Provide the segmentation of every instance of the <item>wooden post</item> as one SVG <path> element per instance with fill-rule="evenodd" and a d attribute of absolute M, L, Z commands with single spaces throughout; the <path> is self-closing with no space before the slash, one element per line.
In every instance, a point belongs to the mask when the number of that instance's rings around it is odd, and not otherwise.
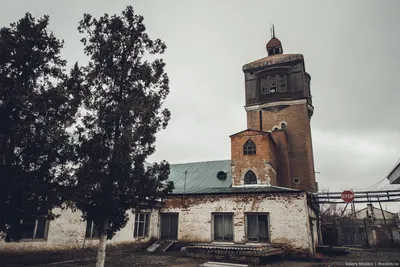
<path fill-rule="evenodd" d="M 377 197 L 378 202 L 381 210 L 384 221 L 385 228 L 389 233 L 391 245 L 393 244 L 393 237 L 391 229 L 388 226 L 387 228 L 387 224 L 385 216 L 381 203 L 379 199 L 379 197 Z"/>
<path fill-rule="evenodd" d="M 353 245 L 355 242 L 356 236 L 355 217 L 356 219 L 355 208 L 354 203 L 351 203 L 351 209 L 352 213 L 351 220 L 351 227 L 353 230 Z"/>
<path fill-rule="evenodd" d="M 346 203 L 346 205 L 340 216 L 341 217 L 342 217 L 349 203 Z"/>

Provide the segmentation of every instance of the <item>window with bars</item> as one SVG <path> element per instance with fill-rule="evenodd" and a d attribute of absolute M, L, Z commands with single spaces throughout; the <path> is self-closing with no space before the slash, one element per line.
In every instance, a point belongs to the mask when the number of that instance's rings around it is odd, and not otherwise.
<path fill-rule="evenodd" d="M 247 233 L 247 241 L 250 242 L 268 242 L 269 240 L 269 233 L 268 218 L 268 214 L 247 214 L 246 217 L 247 225 L 246 223 Z"/>
<path fill-rule="evenodd" d="M 36 220 L 34 219 L 28 220 L 24 220 L 22 223 L 22 238 L 25 239 L 44 239 L 46 238 L 47 232 L 49 225 L 48 221 L 44 218 L 40 218 Z"/>
<path fill-rule="evenodd" d="M 134 233 L 134 237 L 148 237 L 149 235 L 149 226 L 150 214 L 148 213 L 136 213 L 135 216 Z"/>
<path fill-rule="evenodd" d="M 264 95 L 273 94 L 277 92 L 281 93 L 286 92 L 287 92 L 286 81 L 286 75 L 284 74 L 279 74 L 277 75 L 272 75 L 261 78 L 260 82 L 261 88 L 261 95 Z"/>
<path fill-rule="evenodd" d="M 257 184 L 257 178 L 254 172 L 250 170 L 248 171 L 247 171 L 244 177 L 244 184 Z"/>
<path fill-rule="evenodd" d="M 220 213 L 218 214 L 213 214 L 213 222 L 214 226 L 213 233 L 213 237 L 214 241 L 233 241 L 233 214 L 229 213 L 228 214 Z"/>
<path fill-rule="evenodd" d="M 255 143 L 251 140 L 248 140 L 244 145 L 244 154 L 247 155 L 255 155 L 256 153 L 256 147 Z"/>
<path fill-rule="evenodd" d="M 87 238 L 99 238 L 100 236 L 100 231 L 99 225 L 98 225 L 92 220 L 88 220 L 86 225 L 86 229 L 85 236 Z"/>

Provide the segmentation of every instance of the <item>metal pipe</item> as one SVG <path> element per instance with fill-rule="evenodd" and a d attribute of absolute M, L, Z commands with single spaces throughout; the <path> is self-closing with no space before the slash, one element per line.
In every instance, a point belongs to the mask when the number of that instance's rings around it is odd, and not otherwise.
<path fill-rule="evenodd" d="M 344 204 L 344 202 L 342 201 L 328 201 L 322 200 L 317 202 L 319 203 L 317 204 Z M 354 203 L 365 203 L 378 202 L 376 201 L 368 200 L 370 201 L 364 200 L 353 200 Z M 397 199 L 384 200 L 380 200 L 380 202 L 400 202 L 400 198 L 395 198 Z"/>
<path fill-rule="evenodd" d="M 362 195 L 355 195 L 355 199 L 363 198 L 367 198 L 367 200 L 371 198 L 386 197 L 390 198 L 391 197 L 396 197 L 400 196 L 400 193 L 395 193 L 397 194 L 391 194 L 387 196 L 388 195 Z M 341 195 L 329 195 L 325 196 L 314 196 L 318 199 L 340 199 L 342 198 Z"/>
<path fill-rule="evenodd" d="M 400 194 L 400 190 L 387 190 L 385 191 L 353 191 L 354 194 L 358 194 L 362 193 L 362 194 L 366 193 L 370 194 L 371 193 L 384 193 L 384 194 L 388 192 L 390 193 L 391 192 L 399 192 Z M 327 194 L 326 192 L 323 192 L 319 193 L 315 193 L 312 195 L 322 195 Z M 343 192 L 329 192 L 329 195 L 336 194 L 340 194 Z"/>

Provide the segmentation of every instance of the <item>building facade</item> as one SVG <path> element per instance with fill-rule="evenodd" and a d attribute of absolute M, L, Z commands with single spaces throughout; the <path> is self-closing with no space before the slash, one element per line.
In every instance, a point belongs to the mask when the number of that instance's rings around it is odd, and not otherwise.
<path fill-rule="evenodd" d="M 297 54 L 284 54 L 281 42 L 273 35 L 266 48 L 268 56 L 245 65 L 243 69 L 245 80 L 245 110 L 247 114 L 247 129 L 230 136 L 231 144 L 231 159 L 227 160 L 178 164 L 172 164 L 170 178 L 174 182 L 175 188 L 159 209 L 145 210 L 135 213 L 129 211 L 129 222 L 109 243 L 145 242 L 151 239 L 164 239 L 173 240 L 185 244 L 224 244 L 228 246 L 266 246 L 283 248 L 288 252 L 313 255 L 318 244 L 318 207 L 313 201 L 312 192 L 316 191 L 310 121 L 314 109 L 312 105 L 310 89 L 310 75 L 306 72 L 303 55 Z M 96 243 L 97 232 L 94 223 L 82 221 L 80 212 L 59 211 L 60 217 L 50 222 L 32 222 L 32 232 L 26 235 L 26 239 L 18 243 L 1 243 L 2 247 L 45 247 L 51 245 L 72 246 L 88 240 Z M 29 239 L 33 242 L 25 242 Z"/>

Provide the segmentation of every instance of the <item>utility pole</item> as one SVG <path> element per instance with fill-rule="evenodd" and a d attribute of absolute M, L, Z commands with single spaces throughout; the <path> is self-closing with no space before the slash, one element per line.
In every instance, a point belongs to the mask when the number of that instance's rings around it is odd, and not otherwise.
<path fill-rule="evenodd" d="M 184 183 L 184 195 L 186 192 L 186 184 L 187 174 L 187 170 L 183 173 L 185 174 Z"/>

